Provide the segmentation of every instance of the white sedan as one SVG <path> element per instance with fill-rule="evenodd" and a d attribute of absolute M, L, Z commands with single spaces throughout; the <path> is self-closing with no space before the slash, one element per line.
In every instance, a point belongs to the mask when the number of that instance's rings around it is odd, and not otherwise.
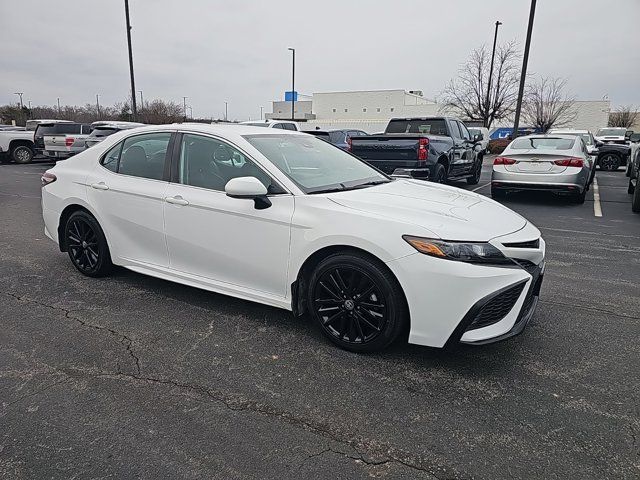
<path fill-rule="evenodd" d="M 408 331 L 409 342 L 438 348 L 455 343 L 484 344 L 516 335 L 526 326 L 536 307 L 544 266 L 545 244 L 538 229 L 522 217 L 489 198 L 449 186 L 407 179 L 393 180 L 348 153 L 308 134 L 256 127 L 186 124 L 145 127 L 115 133 L 99 144 L 48 170 L 43 176 L 42 204 L 46 235 L 67 252 L 74 266 L 86 276 L 104 276 L 115 265 L 160 278 L 289 310 L 298 315 L 308 312 L 325 336 L 340 347 L 361 352 L 382 349 Z"/>

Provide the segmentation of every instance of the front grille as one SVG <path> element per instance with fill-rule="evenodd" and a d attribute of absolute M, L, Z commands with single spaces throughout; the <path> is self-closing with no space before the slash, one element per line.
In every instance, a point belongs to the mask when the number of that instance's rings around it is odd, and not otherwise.
<path fill-rule="evenodd" d="M 493 298 L 481 308 L 467 329 L 471 330 L 484 327 L 498 322 L 504 318 L 511 310 L 520 296 L 525 286 L 526 282 L 522 282 L 502 292 Z"/>
<path fill-rule="evenodd" d="M 507 243 L 503 243 L 504 246 L 510 248 L 539 248 L 539 239 L 529 241 L 521 242 Z"/>

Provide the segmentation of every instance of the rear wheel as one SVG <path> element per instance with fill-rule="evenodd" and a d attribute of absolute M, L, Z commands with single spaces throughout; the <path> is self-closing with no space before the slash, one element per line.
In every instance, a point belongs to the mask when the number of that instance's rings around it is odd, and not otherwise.
<path fill-rule="evenodd" d="M 33 160 L 34 153 L 32 149 L 25 145 L 19 145 L 12 148 L 10 153 L 11 157 L 16 163 L 23 164 L 29 163 Z"/>
<path fill-rule="evenodd" d="M 370 257 L 357 253 L 338 253 L 328 257 L 321 262 L 312 273 L 307 293 L 309 309 L 314 320 L 324 335 L 335 344 L 344 349 L 356 352 L 371 352 L 383 349 L 396 340 L 407 323 L 408 317 L 406 304 L 401 287 L 391 273 Z"/>
<path fill-rule="evenodd" d="M 599 159 L 599 165 L 602 170 L 607 170 L 612 171 L 618 169 L 621 163 L 620 157 L 616 154 L 611 153 L 607 153 L 602 155 Z"/>
<path fill-rule="evenodd" d="M 573 203 L 580 204 L 584 204 L 586 197 L 587 192 L 587 188 L 585 187 L 581 193 L 575 194 L 572 197 L 572 199 Z"/>
<path fill-rule="evenodd" d="M 628 194 L 634 194 L 635 188 L 631 181 L 631 179 L 628 183 Z"/>
<path fill-rule="evenodd" d="M 635 213 L 640 213 L 640 189 L 636 184 L 636 187 L 633 194 L 632 201 L 632 211 Z"/>
<path fill-rule="evenodd" d="M 64 237 L 66 248 L 73 265 L 83 274 L 92 277 L 98 277 L 107 275 L 113 267 L 108 246 L 103 232 L 100 226 L 93 216 L 84 211 L 78 211 L 70 215 L 65 226 Z"/>
<path fill-rule="evenodd" d="M 507 193 L 503 190 L 492 186 L 491 189 L 491 197 L 494 199 L 500 199 L 505 197 Z"/>
<path fill-rule="evenodd" d="M 447 174 L 444 165 L 438 162 L 434 167 L 431 173 L 430 178 L 432 182 L 444 184 L 446 181 Z"/>
<path fill-rule="evenodd" d="M 479 182 L 481 176 L 482 168 L 482 158 L 480 157 L 477 162 L 477 164 L 474 168 L 474 171 L 471 177 L 467 177 L 467 184 L 472 185 L 477 185 Z"/>

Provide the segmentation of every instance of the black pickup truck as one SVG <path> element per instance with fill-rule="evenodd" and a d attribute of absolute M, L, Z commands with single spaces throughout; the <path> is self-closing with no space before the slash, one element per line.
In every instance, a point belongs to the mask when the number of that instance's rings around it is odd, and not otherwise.
<path fill-rule="evenodd" d="M 350 142 L 350 152 L 387 174 L 414 178 L 427 179 L 436 182 L 443 183 L 450 179 L 466 179 L 469 184 L 473 185 L 478 183 L 481 173 L 482 157 L 479 153 L 478 143 L 482 140 L 482 135 L 472 136 L 463 122 L 454 118 L 444 117 L 429 117 L 425 118 L 392 118 L 383 134 L 363 137 L 351 137 Z"/>

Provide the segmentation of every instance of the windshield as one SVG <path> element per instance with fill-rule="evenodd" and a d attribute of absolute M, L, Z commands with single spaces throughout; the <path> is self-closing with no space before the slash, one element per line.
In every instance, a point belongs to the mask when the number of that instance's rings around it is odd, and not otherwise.
<path fill-rule="evenodd" d="M 116 128 L 110 128 L 96 127 L 91 133 L 88 137 L 97 137 L 99 138 L 106 137 L 115 133 L 120 130 Z"/>
<path fill-rule="evenodd" d="M 511 149 L 536 149 L 559 150 L 568 150 L 572 149 L 575 142 L 575 139 L 541 137 L 543 138 L 520 137 L 513 141 L 509 147 Z"/>
<path fill-rule="evenodd" d="M 385 183 L 391 181 L 388 177 L 369 166 L 364 162 L 327 142 L 309 135 L 249 135 L 244 137 L 249 143 L 259 151 L 302 190 L 306 193 L 317 193 L 338 190 L 344 190 L 361 187 L 365 184 Z"/>
<path fill-rule="evenodd" d="M 253 126 L 262 127 L 268 127 L 269 125 L 268 123 L 262 122 L 249 123 L 247 122 L 248 123 L 243 123 L 243 125 Z"/>
<path fill-rule="evenodd" d="M 445 121 L 444 119 L 418 119 L 406 120 L 399 119 L 395 120 L 391 120 L 386 129 L 385 133 L 414 133 L 418 134 L 447 135 L 447 131 Z"/>
<path fill-rule="evenodd" d="M 599 129 L 597 133 L 595 134 L 598 136 L 625 136 L 626 132 L 626 128 L 602 128 L 604 129 Z"/>
<path fill-rule="evenodd" d="M 80 134 L 81 130 L 81 124 L 67 123 L 58 123 L 54 124 L 41 124 L 37 126 L 35 134 L 39 137 L 46 135 L 52 135 L 75 134 Z"/>

